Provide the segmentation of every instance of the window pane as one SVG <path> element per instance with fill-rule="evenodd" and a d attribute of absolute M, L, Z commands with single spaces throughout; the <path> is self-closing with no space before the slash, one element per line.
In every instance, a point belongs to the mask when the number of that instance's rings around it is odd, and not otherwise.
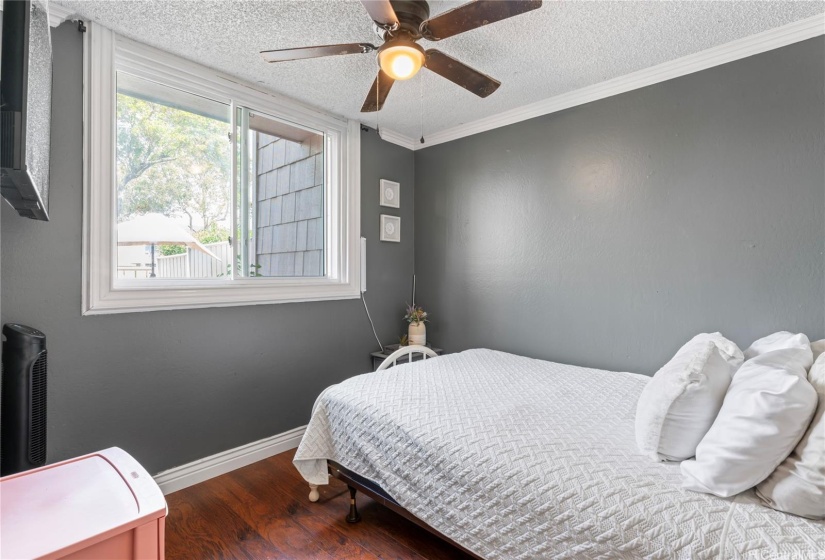
<path fill-rule="evenodd" d="M 117 278 L 227 278 L 232 257 L 229 240 L 231 224 L 231 171 L 230 106 L 121 72 L 117 72 L 117 137 L 116 160 L 117 210 Z"/>
<path fill-rule="evenodd" d="M 324 204 L 325 194 L 324 135 L 251 111 L 248 114 L 248 152 L 251 163 L 249 175 L 250 235 L 250 276 L 277 277 L 317 277 L 325 275 L 325 259 Z"/>

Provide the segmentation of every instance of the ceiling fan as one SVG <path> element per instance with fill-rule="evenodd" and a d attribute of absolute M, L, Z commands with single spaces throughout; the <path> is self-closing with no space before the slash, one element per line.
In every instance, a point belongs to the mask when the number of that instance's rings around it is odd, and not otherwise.
<path fill-rule="evenodd" d="M 377 31 L 383 42 L 380 47 L 367 43 L 336 44 L 264 51 L 260 53 L 264 60 L 271 63 L 337 55 L 360 54 L 377 51 L 379 70 L 360 112 L 380 111 L 394 82 L 412 78 L 422 66 L 483 98 L 489 96 L 500 86 L 500 82 L 466 65 L 436 49 L 424 49 L 416 43 L 420 40 L 437 41 L 539 8 L 543 0 L 475 0 L 429 19 L 429 3 L 425 0 L 360 0 L 375 23 Z"/>

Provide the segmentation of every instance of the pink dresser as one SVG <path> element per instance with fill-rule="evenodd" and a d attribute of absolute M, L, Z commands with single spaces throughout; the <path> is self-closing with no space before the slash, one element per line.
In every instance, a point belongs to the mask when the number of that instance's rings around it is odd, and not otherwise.
<path fill-rule="evenodd" d="M 119 448 L 110 449 L 0 479 L 0 559 L 47 559 L 100 560 L 143 559 L 162 560 L 164 556 L 164 526 L 166 514 L 166 502 L 160 489 L 143 467 L 128 454 Z"/>

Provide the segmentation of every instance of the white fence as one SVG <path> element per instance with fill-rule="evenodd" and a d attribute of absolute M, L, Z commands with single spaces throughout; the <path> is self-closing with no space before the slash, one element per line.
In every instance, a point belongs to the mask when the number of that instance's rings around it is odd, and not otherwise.
<path fill-rule="evenodd" d="M 164 256 L 157 257 L 157 278 L 208 278 L 226 274 L 232 258 L 231 245 L 226 241 L 204 245 L 208 250 L 218 257 L 218 260 L 200 251 L 186 248 L 186 252 L 178 255 Z"/>
<path fill-rule="evenodd" d="M 130 266 L 126 265 L 117 267 L 117 277 L 119 278 L 142 279 L 149 278 L 151 270 L 150 266 L 142 266 L 138 265 Z"/>

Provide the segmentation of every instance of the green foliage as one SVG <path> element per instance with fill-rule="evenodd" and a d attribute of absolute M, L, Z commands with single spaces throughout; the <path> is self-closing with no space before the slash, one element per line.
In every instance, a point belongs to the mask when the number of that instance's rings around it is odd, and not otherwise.
<path fill-rule="evenodd" d="M 118 208 L 121 219 L 136 215 L 155 212 L 170 216 L 183 214 L 188 216 L 191 231 L 197 228 L 208 229 L 228 216 L 230 200 L 231 145 L 228 138 L 229 127 L 226 123 L 207 117 L 122 94 L 117 94 L 117 158 Z"/>
<path fill-rule="evenodd" d="M 194 235 L 201 243 L 206 244 L 223 242 L 229 240 L 229 229 L 227 228 L 221 227 L 215 223 L 211 223 L 209 227 L 195 233 Z"/>
<path fill-rule="evenodd" d="M 250 263 L 249 267 L 249 272 L 248 277 L 263 277 L 263 274 L 260 273 L 261 265 L 254 263 Z M 225 273 L 219 274 L 217 275 L 218 277 L 229 276 L 231 275 L 231 266 L 227 264 Z M 236 270 L 240 276 L 241 270 L 241 259 L 239 254 L 236 260 Z"/>
<path fill-rule="evenodd" d="M 229 240 L 229 230 L 214 223 L 212 223 L 208 228 L 194 233 L 194 237 L 204 245 L 224 242 Z M 186 247 L 182 245 L 160 245 L 156 248 L 161 256 L 169 256 L 182 254 L 186 253 Z"/>
<path fill-rule="evenodd" d="M 182 254 L 186 252 L 186 247 L 181 245 L 160 245 L 156 248 L 161 256 L 170 256 L 175 255 Z"/>
<path fill-rule="evenodd" d="M 229 240 L 229 230 L 214 223 L 212 223 L 208 228 L 194 233 L 194 237 L 203 244 L 221 243 Z M 165 256 L 177 255 L 186 253 L 186 247 L 182 245 L 159 245 L 157 248 L 160 255 Z"/>

